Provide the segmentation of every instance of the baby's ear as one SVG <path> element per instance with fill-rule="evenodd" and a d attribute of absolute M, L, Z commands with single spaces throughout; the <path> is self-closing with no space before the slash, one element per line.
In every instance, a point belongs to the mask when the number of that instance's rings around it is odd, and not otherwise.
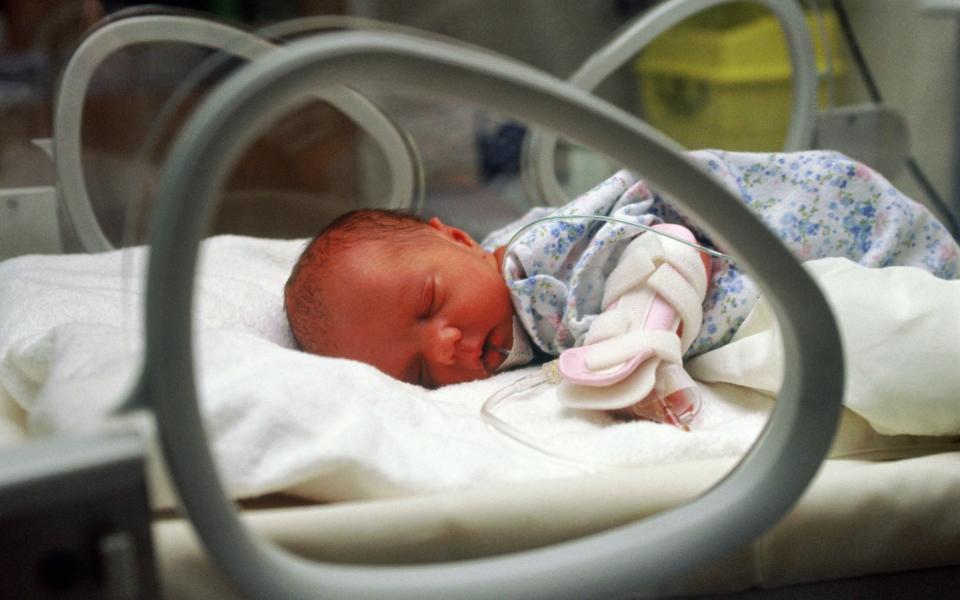
<path fill-rule="evenodd" d="M 477 246 L 477 244 L 470 235 L 458 228 L 445 224 L 438 217 L 433 217 L 427 222 L 429 226 L 437 231 L 442 235 L 453 241 L 460 243 L 472 248 Z"/>

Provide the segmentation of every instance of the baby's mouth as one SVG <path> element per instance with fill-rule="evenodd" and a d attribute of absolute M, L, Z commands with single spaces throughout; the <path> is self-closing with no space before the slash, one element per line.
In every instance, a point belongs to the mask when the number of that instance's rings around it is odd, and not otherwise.
<path fill-rule="evenodd" d="M 496 335 L 495 330 L 491 330 L 484 342 L 483 361 L 485 367 L 489 373 L 495 372 L 500 365 L 505 361 L 511 350 L 509 347 L 503 347 L 500 337 Z"/>

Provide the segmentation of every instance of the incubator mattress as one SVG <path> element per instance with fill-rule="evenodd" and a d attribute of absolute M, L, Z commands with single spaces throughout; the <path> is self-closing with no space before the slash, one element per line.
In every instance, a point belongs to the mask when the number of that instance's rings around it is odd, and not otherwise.
<path fill-rule="evenodd" d="M 553 481 L 427 496 L 246 512 L 246 521 L 257 531 L 295 553 L 323 561 L 380 563 L 457 560 L 525 549 L 596 532 L 652 514 L 698 495 L 731 468 L 735 460 L 714 459 Z M 960 450 L 894 461 L 828 460 L 794 510 L 774 528 L 743 549 L 662 589 L 664 596 L 733 592 L 754 587 L 766 588 L 960 564 Z M 154 532 L 165 593 L 172 598 L 233 598 L 229 586 L 215 573 L 187 522 L 175 519 L 156 522 Z"/>

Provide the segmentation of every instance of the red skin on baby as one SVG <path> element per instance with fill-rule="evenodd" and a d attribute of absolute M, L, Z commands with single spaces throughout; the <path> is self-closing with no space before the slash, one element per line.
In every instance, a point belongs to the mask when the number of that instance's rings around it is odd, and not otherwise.
<path fill-rule="evenodd" d="M 513 303 L 500 269 L 503 248 L 488 253 L 466 233 L 433 217 L 426 225 L 424 243 L 418 243 L 417 250 L 401 255 L 377 244 L 365 244 L 346 254 L 341 265 L 330 277 L 326 301 L 332 318 L 329 338 L 336 340 L 332 354 L 371 364 L 396 379 L 431 388 L 490 377 L 505 358 L 496 348 L 510 348 L 512 344 Z"/>

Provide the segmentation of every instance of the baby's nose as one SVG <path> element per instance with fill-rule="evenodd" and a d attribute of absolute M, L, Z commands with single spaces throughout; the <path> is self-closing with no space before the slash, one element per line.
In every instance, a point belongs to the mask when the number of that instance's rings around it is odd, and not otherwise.
<path fill-rule="evenodd" d="M 450 326 L 441 326 L 437 330 L 435 335 L 432 340 L 428 340 L 432 347 L 427 349 L 426 354 L 431 357 L 437 362 L 444 365 L 452 365 L 456 359 L 457 343 L 462 338 L 462 333 L 458 328 Z"/>

